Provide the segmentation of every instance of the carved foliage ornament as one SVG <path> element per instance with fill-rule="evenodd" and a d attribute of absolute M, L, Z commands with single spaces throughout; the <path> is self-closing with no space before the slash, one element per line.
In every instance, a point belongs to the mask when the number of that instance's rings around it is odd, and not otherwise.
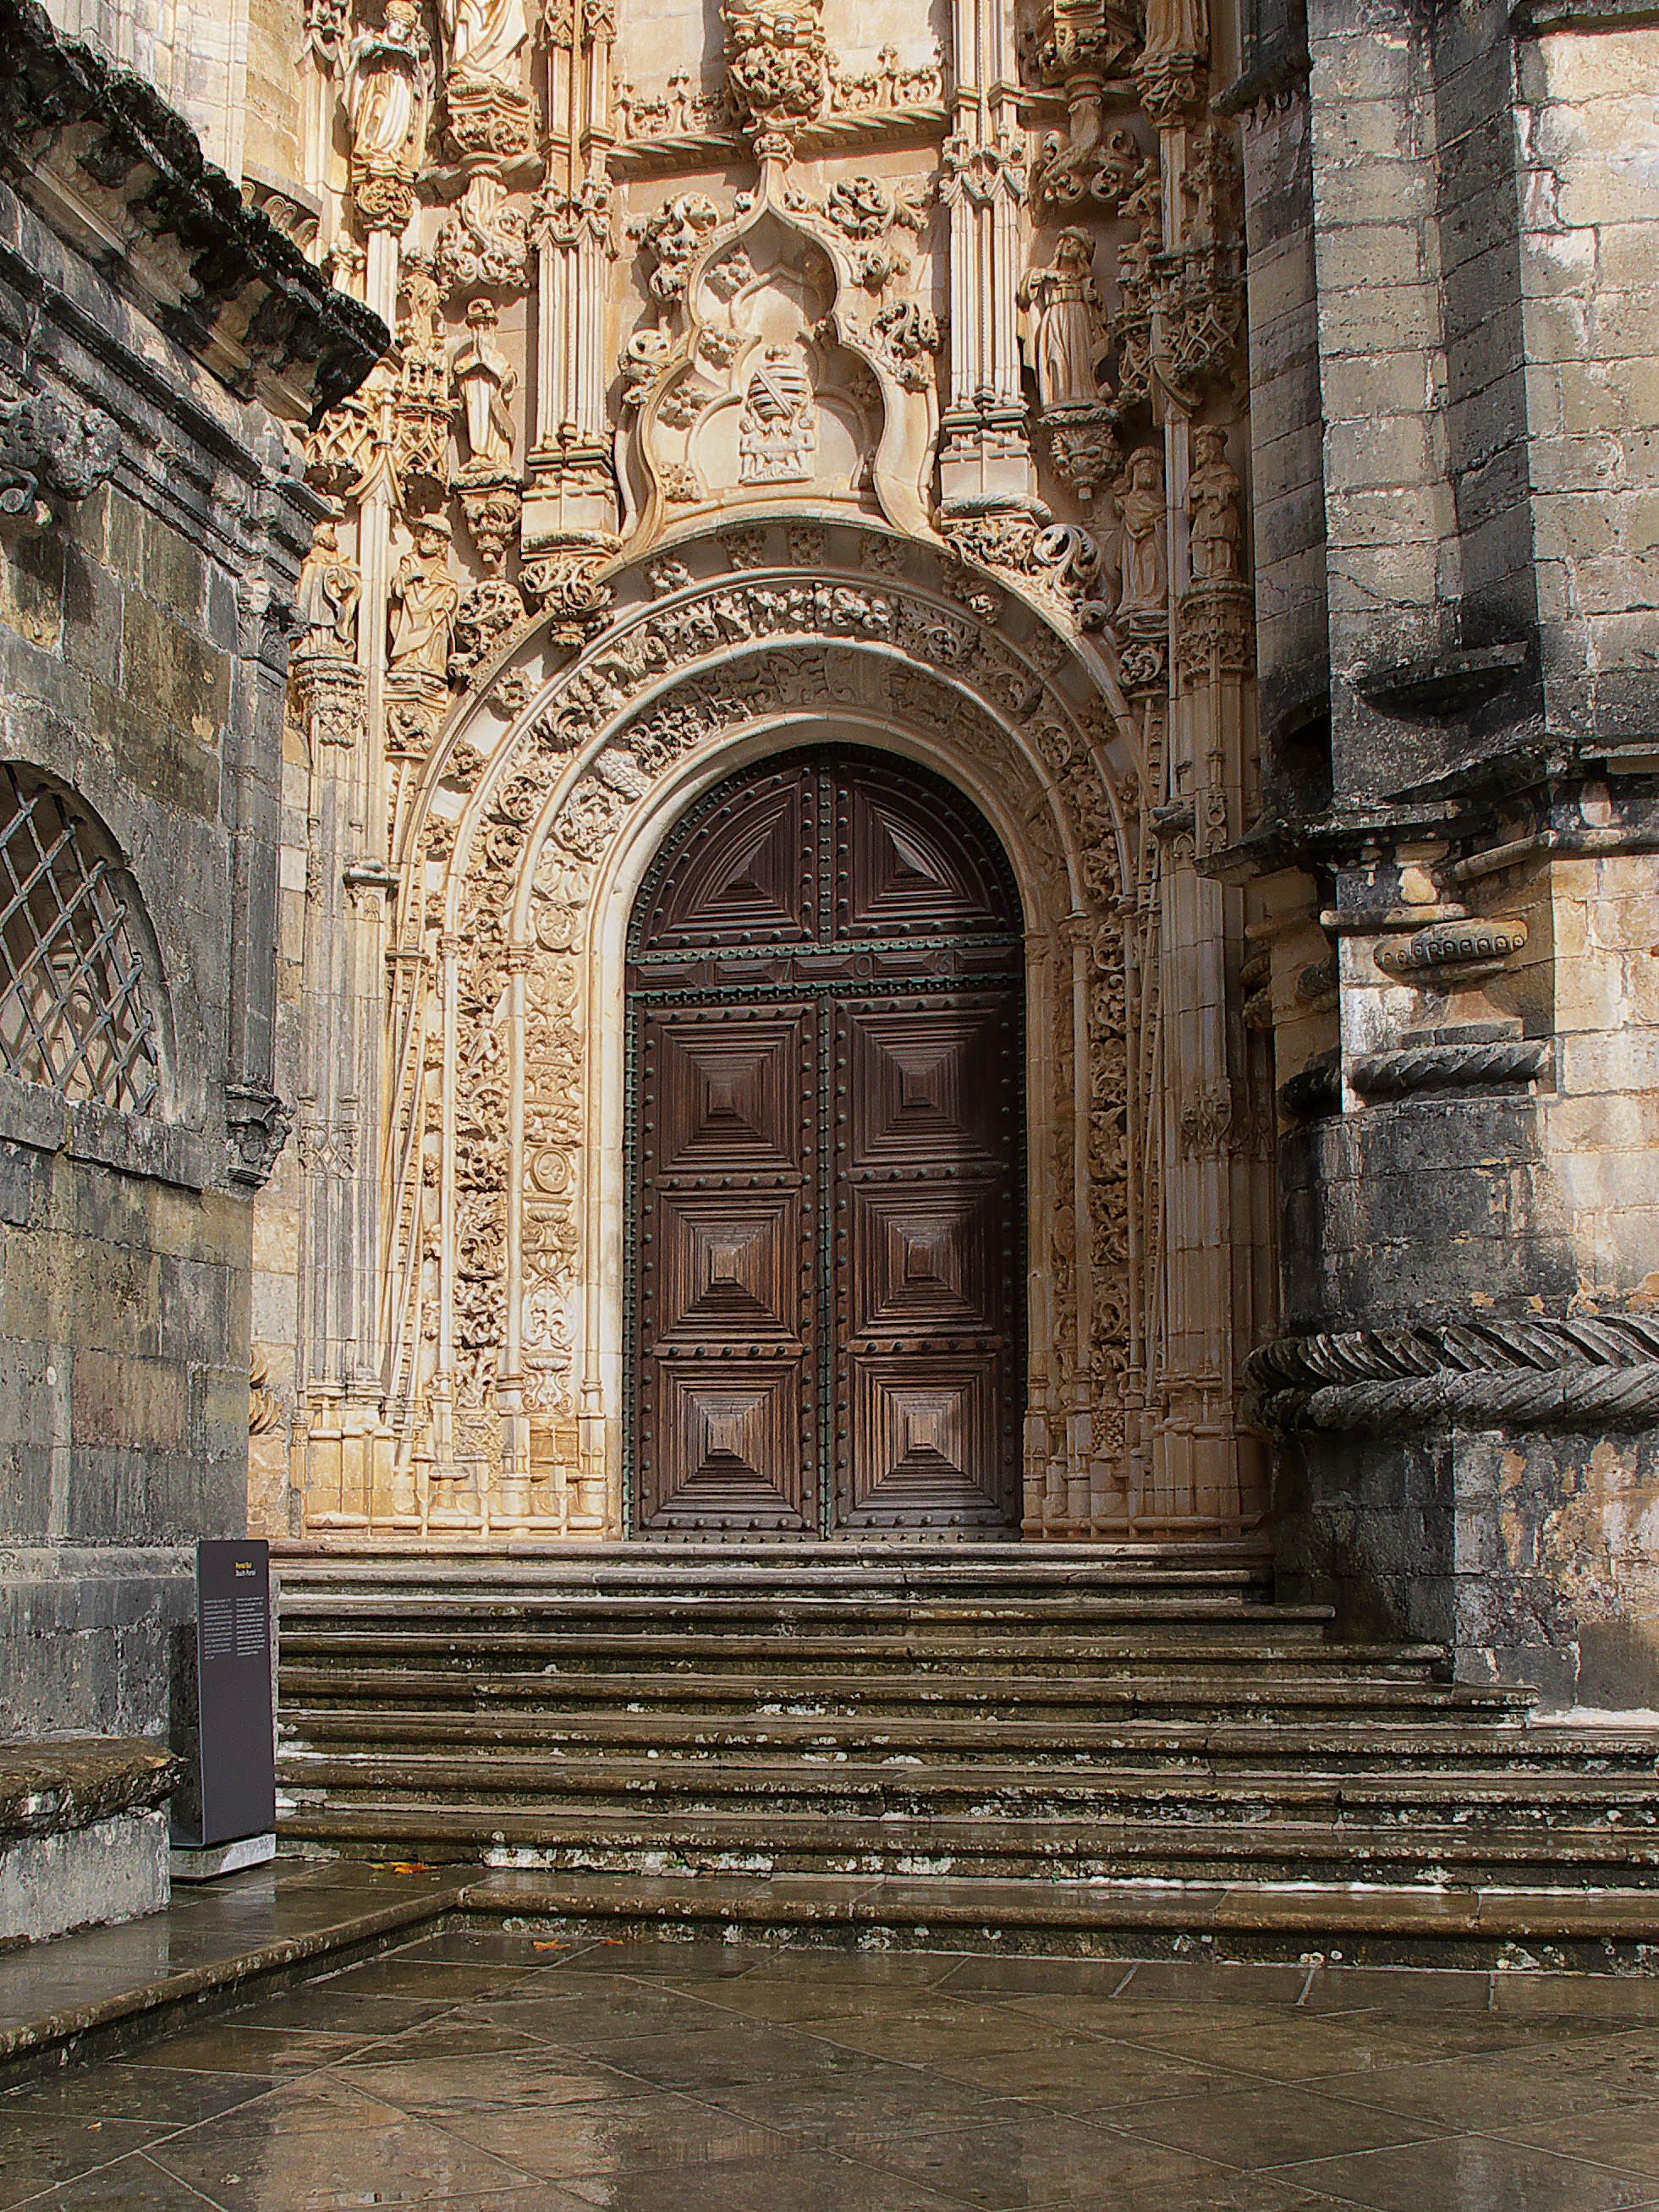
<path fill-rule="evenodd" d="M 727 88 L 735 111 L 755 127 L 763 140 L 817 117 L 823 108 L 828 86 L 822 0 L 722 0 L 721 15 L 726 30 Z M 787 151 L 787 137 L 782 147 L 769 148 L 757 143 L 757 151 Z"/>

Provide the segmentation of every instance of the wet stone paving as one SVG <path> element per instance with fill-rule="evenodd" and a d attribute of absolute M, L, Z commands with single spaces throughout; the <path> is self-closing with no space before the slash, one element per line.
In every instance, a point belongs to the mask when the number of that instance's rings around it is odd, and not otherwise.
<path fill-rule="evenodd" d="M 1103 2207 L 1115 2212 L 1268 2212 L 1336 2204 L 1413 2212 L 1588 2212 L 1659 2204 L 1659 1981 L 1589 1977 L 1114 1963 L 446 1932 L 139 2046 L 125 2058 L 79 2064 L 0 2097 L 0 2206 L 222 2208 L 222 2212 L 437 2203 L 471 2212 L 924 2212 L 929 2208 Z"/>

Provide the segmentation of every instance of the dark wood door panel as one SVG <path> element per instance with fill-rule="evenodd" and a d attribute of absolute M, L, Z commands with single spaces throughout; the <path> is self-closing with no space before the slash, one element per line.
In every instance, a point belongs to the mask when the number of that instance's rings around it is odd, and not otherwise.
<path fill-rule="evenodd" d="M 790 757 L 711 795 L 665 848 L 637 904 L 629 946 L 631 1480 L 634 1526 L 653 1534 L 844 1534 L 904 1528 L 1005 1531 L 1019 1521 L 1019 1429 L 1023 1409 L 1023 946 L 1018 905 L 1002 854 L 973 811 L 933 781 L 879 757 L 834 751 Z"/>
<path fill-rule="evenodd" d="M 817 1522 L 811 1417 L 803 1406 L 803 1363 L 799 1359 L 673 1358 L 649 1353 L 645 1389 L 650 1413 L 638 1468 L 638 1519 L 646 1530 L 667 1533 L 724 1528 L 734 1533 L 817 1534 Z"/>
<path fill-rule="evenodd" d="M 815 1530 L 818 1522 L 817 1363 L 812 1268 L 817 1210 L 819 1012 L 812 1005 L 659 1006 L 647 1001 L 633 1010 L 637 1081 L 635 1516 L 641 1528 L 668 1534 L 702 1528 L 753 1533 Z"/>

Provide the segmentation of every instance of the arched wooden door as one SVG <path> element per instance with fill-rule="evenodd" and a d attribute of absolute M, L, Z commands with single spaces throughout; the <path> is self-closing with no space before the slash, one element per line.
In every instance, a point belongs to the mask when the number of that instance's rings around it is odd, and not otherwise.
<path fill-rule="evenodd" d="M 848 748 L 790 754 L 748 771 L 707 795 L 670 838 L 640 892 L 629 940 L 629 1349 L 631 1525 L 648 1536 L 808 1536 L 891 1528 L 1012 1534 L 1019 1522 L 1024 1384 L 1024 980 L 1021 910 L 1006 860 L 988 827 L 958 793 L 908 763 Z"/>

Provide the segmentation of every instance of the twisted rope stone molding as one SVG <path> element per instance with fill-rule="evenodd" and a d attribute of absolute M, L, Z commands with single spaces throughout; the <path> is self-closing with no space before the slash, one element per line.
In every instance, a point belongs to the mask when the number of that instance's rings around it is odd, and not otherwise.
<path fill-rule="evenodd" d="M 1355 1090 L 1365 1097 L 1395 1097 L 1420 1090 L 1520 1084 L 1542 1074 L 1549 1064 L 1552 1048 L 1549 1040 L 1513 1039 L 1486 1043 L 1407 1047 L 1363 1056 L 1354 1062 L 1350 1079 Z"/>
<path fill-rule="evenodd" d="M 1620 1314 L 1571 1320 L 1483 1321 L 1385 1331 L 1359 1331 L 1284 1339 L 1250 1355 L 1246 1376 L 1258 1396 L 1257 1416 L 1271 1429 L 1326 1431 L 1529 1427 L 1593 1430 L 1659 1425 L 1659 1317 Z"/>

